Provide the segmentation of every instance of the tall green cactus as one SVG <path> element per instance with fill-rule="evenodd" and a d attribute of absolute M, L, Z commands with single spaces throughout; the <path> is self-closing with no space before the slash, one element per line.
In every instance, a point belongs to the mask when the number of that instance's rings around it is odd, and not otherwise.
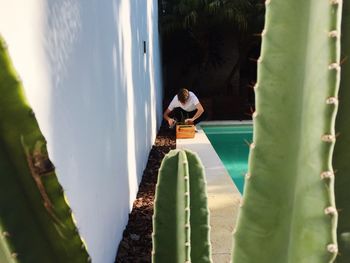
<path fill-rule="evenodd" d="M 339 81 L 341 3 L 337 0 L 267 0 L 266 5 L 266 20 L 263 35 L 261 55 L 258 61 L 258 79 L 256 87 L 256 111 L 254 115 L 254 134 L 249 159 L 249 164 L 242 206 L 234 236 L 233 263 L 313 263 L 332 262 L 337 254 L 336 226 L 337 222 L 337 212 L 334 199 L 332 157 L 336 134 L 334 129 Z"/>
<path fill-rule="evenodd" d="M 342 67 L 340 88 L 339 95 L 339 100 L 340 100 L 336 123 L 336 132 L 339 133 L 339 137 L 336 142 L 334 156 L 334 168 L 336 172 L 335 181 L 336 204 L 339 211 L 339 219 L 337 232 L 338 236 L 339 252 L 337 259 L 337 263 L 346 263 L 350 262 L 350 177 L 349 173 L 350 169 L 350 160 L 349 156 L 350 150 L 350 122 L 349 118 L 350 104 L 350 65 L 349 61 L 350 55 L 350 2 L 345 0 L 343 4 L 342 27 L 342 35 L 341 40 L 342 58 L 346 60 Z"/>
<path fill-rule="evenodd" d="M 200 263 L 211 262 L 211 258 L 209 234 L 209 214 L 207 205 L 206 188 L 204 169 L 197 155 L 187 150 L 171 150 L 164 158 L 159 173 L 156 194 L 155 209 L 153 221 L 154 232 L 153 237 L 153 263 L 160 263 L 166 262 L 170 263 L 187 262 Z"/>
<path fill-rule="evenodd" d="M 72 216 L 71 211 L 65 200 L 62 188 L 59 183 L 55 174 L 53 166 L 48 158 L 45 139 L 41 133 L 34 115 L 25 98 L 22 85 L 10 61 L 4 40 L 0 36 L 0 147 L 0 262 L 86 262 L 90 261 L 85 245 L 80 237 Z"/>

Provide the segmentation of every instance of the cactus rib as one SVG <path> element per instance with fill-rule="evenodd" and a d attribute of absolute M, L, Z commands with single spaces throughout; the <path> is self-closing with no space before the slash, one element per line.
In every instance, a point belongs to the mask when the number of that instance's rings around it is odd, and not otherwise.
<path fill-rule="evenodd" d="M 350 52 L 350 5 L 349 1 L 344 1 L 343 5 L 342 26 L 341 43 L 342 57 L 346 60 L 342 67 L 341 76 L 341 81 L 339 95 L 340 100 L 338 113 L 336 123 L 336 130 L 339 134 L 339 138 L 335 146 L 334 157 L 334 168 L 337 172 L 335 178 L 335 187 L 336 201 L 339 212 L 339 219 L 337 232 L 339 247 L 339 254 L 337 258 L 337 263 L 346 263 L 350 262 L 350 193 L 349 189 L 350 183 L 350 178 L 349 174 L 350 166 L 349 160 L 350 138 L 350 123 L 347 115 L 348 115 L 350 107 L 350 92 L 349 88 L 350 84 L 350 66 L 349 62 Z"/>

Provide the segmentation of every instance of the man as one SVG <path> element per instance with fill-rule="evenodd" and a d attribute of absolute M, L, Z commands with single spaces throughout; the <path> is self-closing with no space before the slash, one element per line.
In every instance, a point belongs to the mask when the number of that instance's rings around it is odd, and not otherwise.
<path fill-rule="evenodd" d="M 163 115 L 164 119 L 169 123 L 169 127 L 173 127 L 177 121 L 183 121 L 187 124 L 196 124 L 205 119 L 206 115 L 203 107 L 194 93 L 189 91 L 186 89 L 180 89 L 177 95 L 176 94 L 168 107 L 165 111 Z"/>

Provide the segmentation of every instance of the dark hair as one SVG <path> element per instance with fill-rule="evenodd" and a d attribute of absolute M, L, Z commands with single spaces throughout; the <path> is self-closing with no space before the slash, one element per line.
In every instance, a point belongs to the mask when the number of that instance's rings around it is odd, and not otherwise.
<path fill-rule="evenodd" d="M 185 103 L 188 100 L 189 96 L 189 91 L 187 89 L 183 88 L 181 89 L 180 89 L 177 95 L 179 100 L 181 103 Z"/>

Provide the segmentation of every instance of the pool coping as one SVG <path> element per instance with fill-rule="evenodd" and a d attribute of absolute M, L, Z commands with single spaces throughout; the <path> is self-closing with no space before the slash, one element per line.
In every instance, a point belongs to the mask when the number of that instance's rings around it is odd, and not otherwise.
<path fill-rule="evenodd" d="M 236 223 L 241 197 L 242 197 L 236 186 L 232 180 L 223 164 L 200 125 L 197 125 L 197 131 L 193 139 L 176 139 L 176 147 L 179 149 L 188 149 L 197 153 L 201 160 L 205 169 L 207 184 L 208 203 L 210 214 L 210 225 L 211 227 L 210 236 L 212 248 L 213 263 L 227 263 L 231 262 L 232 238 L 232 233 Z M 204 122 L 201 122 L 201 125 L 213 125 L 252 124 L 252 121 L 208 121 Z"/>

